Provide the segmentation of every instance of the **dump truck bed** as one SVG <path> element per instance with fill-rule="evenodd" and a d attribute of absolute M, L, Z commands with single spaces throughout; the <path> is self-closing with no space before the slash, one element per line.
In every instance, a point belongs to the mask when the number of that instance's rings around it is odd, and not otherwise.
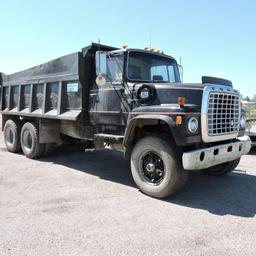
<path fill-rule="evenodd" d="M 80 71 L 83 58 L 81 52 L 77 52 L 53 60 L 26 70 L 9 75 L 4 75 L 0 73 L 0 83 L 1 87 L 0 100 L 0 111 L 4 114 L 8 114 L 24 116 L 70 120 L 75 120 L 80 113 L 82 108 L 82 85 L 80 81 Z"/>

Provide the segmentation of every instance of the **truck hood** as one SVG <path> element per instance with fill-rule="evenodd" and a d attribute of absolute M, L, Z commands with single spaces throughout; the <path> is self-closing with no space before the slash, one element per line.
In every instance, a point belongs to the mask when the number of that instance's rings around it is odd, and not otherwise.
<path fill-rule="evenodd" d="M 150 105 L 151 106 L 160 106 L 164 107 L 165 105 L 171 106 L 169 107 L 177 105 L 178 97 L 185 97 L 186 101 L 186 105 L 192 107 L 197 111 L 201 111 L 201 104 L 203 92 L 205 86 L 202 84 L 191 84 L 167 83 L 156 83 L 154 84 L 156 91 L 156 96 L 154 100 Z M 142 85 L 141 83 L 140 85 L 136 85 L 136 92 Z"/>

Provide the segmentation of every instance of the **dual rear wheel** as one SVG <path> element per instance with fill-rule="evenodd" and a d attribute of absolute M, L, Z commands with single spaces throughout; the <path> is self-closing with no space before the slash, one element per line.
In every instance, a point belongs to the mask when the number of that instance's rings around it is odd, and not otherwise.
<path fill-rule="evenodd" d="M 39 142 L 39 132 L 38 125 L 32 122 L 26 122 L 21 128 L 21 124 L 19 121 L 10 119 L 6 121 L 4 128 L 4 139 L 6 147 L 9 152 L 16 153 L 22 150 L 26 157 L 33 159 L 38 158 L 44 155 L 47 155 L 53 151 L 55 144 L 43 144 Z"/>

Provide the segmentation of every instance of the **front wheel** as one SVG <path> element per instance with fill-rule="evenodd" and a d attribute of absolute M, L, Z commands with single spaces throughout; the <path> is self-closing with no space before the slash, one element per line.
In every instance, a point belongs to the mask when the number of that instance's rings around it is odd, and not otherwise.
<path fill-rule="evenodd" d="M 137 143 L 133 149 L 131 156 L 131 169 L 133 178 L 136 184 L 141 191 L 150 196 L 158 198 L 164 198 L 174 194 L 183 187 L 186 183 L 188 176 L 188 172 L 183 170 L 181 163 L 180 158 L 176 150 L 167 143 L 162 139 L 157 137 L 146 137 L 137 142 Z"/>
<path fill-rule="evenodd" d="M 205 169 L 201 170 L 203 173 L 214 176 L 222 176 L 227 174 L 234 170 L 238 165 L 240 161 L 240 158 L 238 158 L 238 159 L 221 164 Z"/>

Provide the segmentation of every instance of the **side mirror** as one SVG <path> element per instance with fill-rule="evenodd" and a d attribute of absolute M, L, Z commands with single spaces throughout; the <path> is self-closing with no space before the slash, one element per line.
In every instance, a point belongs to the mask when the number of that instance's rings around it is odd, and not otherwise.
<path fill-rule="evenodd" d="M 107 75 L 107 57 L 106 53 L 101 51 L 97 51 L 95 57 L 96 69 L 96 73 L 97 77 L 99 75 Z"/>
<path fill-rule="evenodd" d="M 180 76 L 181 83 L 183 83 L 183 66 L 182 65 L 178 65 L 179 72 Z"/>
<path fill-rule="evenodd" d="M 101 51 L 97 51 L 95 56 L 96 70 L 96 84 L 99 86 L 103 86 L 106 82 L 105 76 L 107 75 L 107 57 L 106 53 Z"/>

